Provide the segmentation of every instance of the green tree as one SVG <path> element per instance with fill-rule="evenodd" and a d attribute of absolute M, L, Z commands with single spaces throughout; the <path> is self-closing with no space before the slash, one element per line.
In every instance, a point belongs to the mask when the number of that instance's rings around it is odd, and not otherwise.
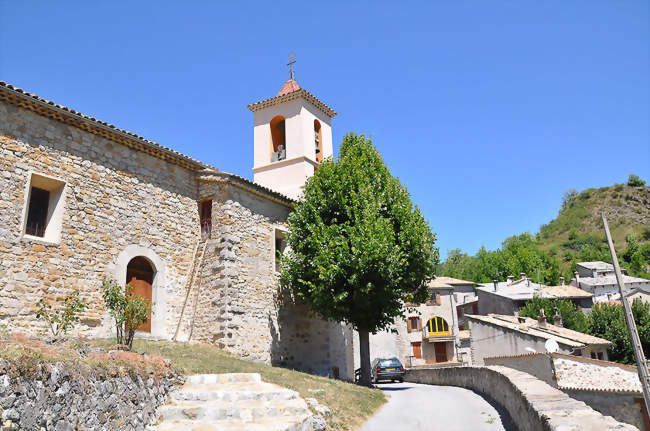
<path fill-rule="evenodd" d="M 560 211 L 564 211 L 564 210 L 569 208 L 575 201 L 578 197 L 578 193 L 576 189 L 571 188 L 565 191 L 562 198 L 562 203 Z"/>
<path fill-rule="evenodd" d="M 519 310 L 519 316 L 538 318 L 541 309 L 544 309 L 545 314 L 549 323 L 553 324 L 555 309 L 557 309 L 562 319 L 563 325 L 566 328 L 581 332 L 587 332 L 588 328 L 587 318 L 572 302 L 562 299 L 555 299 L 536 297 L 526 303 L 524 307 Z"/>
<path fill-rule="evenodd" d="M 622 305 L 609 303 L 596 303 L 588 317 L 588 333 L 595 336 L 606 339 L 612 343 L 612 347 L 608 351 L 608 355 L 610 360 L 627 364 L 635 364 L 635 359 L 629 335 L 626 324 Z M 632 305 L 633 314 L 639 335 L 646 358 L 648 358 L 650 353 L 650 305 L 637 298 Z"/>
<path fill-rule="evenodd" d="M 630 174 L 628 178 L 627 185 L 633 187 L 642 187 L 647 183 L 638 176 L 634 174 Z"/>
<path fill-rule="evenodd" d="M 79 291 L 75 290 L 64 298 L 63 303 L 58 303 L 54 308 L 50 302 L 40 299 L 37 304 L 39 308 L 36 315 L 37 318 L 45 320 L 52 335 L 56 337 L 67 332 L 75 323 L 79 321 L 79 315 L 87 309 L 88 305 L 79 295 Z"/>
<path fill-rule="evenodd" d="M 131 285 L 121 286 L 114 280 L 110 278 L 105 278 L 103 284 L 103 296 L 104 302 L 111 316 L 115 320 L 116 334 L 116 340 L 118 345 L 125 346 L 130 350 L 137 327 L 144 323 L 148 320 L 151 307 L 150 301 L 140 296 L 133 294 Z"/>
<path fill-rule="evenodd" d="M 413 205 L 406 189 L 390 173 L 371 141 L 362 135 L 348 134 L 341 145 L 339 159 L 324 161 L 305 185 L 303 198 L 289 216 L 288 250 L 282 258 L 281 284 L 291 289 L 315 313 L 321 317 L 350 323 L 359 333 L 361 368 L 361 384 L 370 385 L 369 334 L 390 327 L 396 317 L 404 317 L 404 303 L 420 303 L 428 298 L 427 282 L 432 278 L 438 259 L 435 237 L 418 208 Z"/>

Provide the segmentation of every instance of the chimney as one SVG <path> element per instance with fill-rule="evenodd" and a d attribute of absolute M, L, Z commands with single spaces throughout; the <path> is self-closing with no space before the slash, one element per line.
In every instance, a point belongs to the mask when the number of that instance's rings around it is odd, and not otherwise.
<path fill-rule="evenodd" d="M 526 274 L 525 272 L 521 272 L 520 275 L 520 277 L 522 280 L 526 278 Z"/>
<path fill-rule="evenodd" d="M 493 280 L 494 290 L 496 293 L 498 286 L 498 282 L 495 278 L 495 280 Z"/>
<path fill-rule="evenodd" d="M 576 282 L 576 287 L 580 288 L 580 277 L 578 271 L 575 271 L 574 274 Z"/>
<path fill-rule="evenodd" d="M 546 318 L 544 308 L 540 309 L 540 313 L 537 319 L 538 321 L 538 326 L 542 328 L 545 328 L 546 326 Z"/>
<path fill-rule="evenodd" d="M 531 279 L 530 278 L 526 278 L 527 282 L 527 286 L 530 287 L 531 283 Z"/>
<path fill-rule="evenodd" d="M 511 275 L 507 277 L 507 283 L 509 284 L 513 282 L 514 280 L 514 276 Z"/>
<path fill-rule="evenodd" d="M 562 287 L 563 286 L 565 285 L 565 279 L 564 277 L 560 277 L 560 281 Z"/>
<path fill-rule="evenodd" d="M 563 327 L 563 324 L 561 316 L 557 308 L 558 307 L 554 308 L 555 313 L 554 318 L 554 325 L 556 326 Z"/>

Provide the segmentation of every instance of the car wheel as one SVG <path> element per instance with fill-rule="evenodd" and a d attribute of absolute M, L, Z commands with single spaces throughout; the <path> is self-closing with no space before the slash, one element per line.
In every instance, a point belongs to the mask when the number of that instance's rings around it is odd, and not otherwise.
<path fill-rule="evenodd" d="M 400 382 L 398 383 L 403 383 L 404 382 L 404 378 L 400 378 L 398 381 Z"/>

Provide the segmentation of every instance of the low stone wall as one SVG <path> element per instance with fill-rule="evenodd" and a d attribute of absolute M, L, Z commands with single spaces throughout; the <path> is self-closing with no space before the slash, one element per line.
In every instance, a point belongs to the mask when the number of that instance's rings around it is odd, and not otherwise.
<path fill-rule="evenodd" d="M 574 399 L 584 402 L 593 408 L 604 414 L 612 416 L 619 421 L 634 425 L 641 430 L 650 431 L 650 426 L 644 426 L 643 419 L 643 393 L 638 393 L 603 391 L 598 391 L 578 389 L 560 388 L 560 389 Z"/>
<path fill-rule="evenodd" d="M 532 353 L 523 355 L 484 358 L 484 364 L 490 366 L 492 365 L 503 366 L 527 373 L 532 375 L 554 387 L 558 387 L 555 377 L 555 372 L 551 355 L 543 353 Z"/>
<path fill-rule="evenodd" d="M 26 376 L 14 365 L 4 360 L 0 360 L 0 410 L 2 417 L 1 431 L 20 430 L 49 430 L 62 431 L 85 430 L 120 430 L 129 431 L 144 430 L 146 426 L 156 421 L 156 408 L 166 400 L 167 393 L 182 379 L 173 371 L 167 371 L 165 375 L 154 378 L 153 371 L 149 377 L 125 370 L 119 374 L 114 370 L 102 372 L 102 367 L 85 369 L 72 367 L 63 363 L 48 364 L 44 363 L 34 365 L 33 373 Z"/>
<path fill-rule="evenodd" d="M 467 367 L 436 369 L 419 369 L 409 370 L 406 376 L 407 381 L 418 383 L 463 387 L 487 395 L 506 410 L 515 426 L 520 430 L 533 431 L 566 430 L 564 429 L 597 431 L 604 430 L 637 430 L 634 426 L 618 422 L 610 416 L 605 416 L 589 407 L 583 402 L 570 398 L 567 394 L 524 372 L 500 366 L 489 366 L 487 367 Z"/>

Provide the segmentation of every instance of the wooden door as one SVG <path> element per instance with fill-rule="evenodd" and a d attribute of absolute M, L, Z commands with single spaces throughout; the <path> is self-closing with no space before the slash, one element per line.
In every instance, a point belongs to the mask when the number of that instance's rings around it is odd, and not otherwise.
<path fill-rule="evenodd" d="M 416 342 L 412 343 L 413 352 L 413 356 L 416 358 L 422 358 L 421 343 L 422 342 Z"/>
<path fill-rule="evenodd" d="M 434 343 L 434 344 L 436 363 L 443 362 L 447 362 L 447 358 L 446 343 L 444 342 L 436 342 L 438 343 Z"/>
<path fill-rule="evenodd" d="M 133 276 L 128 283 L 133 287 L 132 294 L 145 298 L 151 305 L 152 299 L 152 284 L 145 280 L 139 279 L 135 276 Z M 150 306 L 147 322 L 144 323 L 137 327 L 138 330 L 146 332 L 151 332 L 151 308 Z"/>

